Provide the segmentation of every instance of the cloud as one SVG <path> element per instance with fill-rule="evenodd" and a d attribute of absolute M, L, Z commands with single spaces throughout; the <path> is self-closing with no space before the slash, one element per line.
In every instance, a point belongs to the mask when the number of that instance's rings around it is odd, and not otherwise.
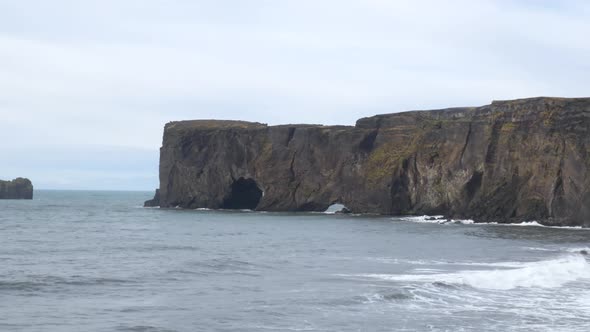
<path fill-rule="evenodd" d="M 156 150 L 160 143 L 163 125 L 172 120 L 203 118 L 238 119 L 271 123 L 299 123 L 352 124 L 358 118 L 378 113 L 490 103 L 491 99 L 507 99 L 540 95 L 579 96 L 587 94 L 590 48 L 586 40 L 590 32 L 590 5 L 585 1 L 436 1 L 432 0 L 402 1 L 371 0 L 363 1 L 229 1 L 171 1 L 155 0 L 117 1 L 113 0 L 59 1 L 24 0 L 0 3 L 0 114 L 6 127 L 0 132 L 0 149 L 35 146 L 40 142 L 53 148 L 84 144 Z M 5 166 L 0 166 L 0 176 L 6 172 Z"/>

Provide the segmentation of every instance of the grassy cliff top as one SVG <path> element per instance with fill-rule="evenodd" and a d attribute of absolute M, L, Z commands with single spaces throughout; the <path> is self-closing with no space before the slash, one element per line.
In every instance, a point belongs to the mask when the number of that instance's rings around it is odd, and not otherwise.
<path fill-rule="evenodd" d="M 478 107 L 459 107 L 430 110 L 418 110 L 376 115 L 359 119 L 356 123 L 356 128 L 371 128 L 388 127 L 400 125 L 411 125 L 424 119 L 435 120 L 459 120 L 470 117 L 479 110 L 523 109 L 527 109 L 531 111 L 541 110 L 548 106 L 562 105 L 563 106 L 576 106 L 572 108 L 579 109 L 580 105 L 585 109 L 590 108 L 590 98 L 571 98 L 549 97 L 535 97 L 529 98 L 510 100 L 500 100 L 494 101 L 489 105 Z M 203 120 L 190 120 L 169 122 L 166 126 L 166 130 L 208 129 L 212 130 L 217 129 L 260 129 L 269 127 L 264 123 L 233 120 L 222 120 L 207 119 Z M 295 127 L 299 128 L 312 127 L 337 128 L 344 128 L 349 126 L 325 126 L 314 124 L 286 124 L 271 127 Z"/>

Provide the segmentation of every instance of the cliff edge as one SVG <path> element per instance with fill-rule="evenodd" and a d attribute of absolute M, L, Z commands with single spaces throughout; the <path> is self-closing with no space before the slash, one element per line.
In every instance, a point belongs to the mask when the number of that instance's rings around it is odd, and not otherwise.
<path fill-rule="evenodd" d="M 323 211 L 332 204 L 341 203 L 354 213 L 373 213 L 393 215 L 424 214 L 440 214 L 453 218 L 469 218 L 479 222 L 509 223 L 535 220 L 544 224 L 590 226 L 590 98 L 554 98 L 540 97 L 507 101 L 495 101 L 487 106 L 425 111 L 415 111 L 374 116 L 358 120 L 355 126 L 290 125 L 273 126 L 239 121 L 219 121 L 211 120 L 170 122 L 165 127 L 160 159 L 160 186 L 157 197 L 148 204 L 164 207 L 250 209 L 272 211 Z"/>
<path fill-rule="evenodd" d="M 33 199 L 33 186 L 30 180 L 25 178 L 17 178 L 11 181 L 4 181 L 0 180 L 0 199 Z"/>

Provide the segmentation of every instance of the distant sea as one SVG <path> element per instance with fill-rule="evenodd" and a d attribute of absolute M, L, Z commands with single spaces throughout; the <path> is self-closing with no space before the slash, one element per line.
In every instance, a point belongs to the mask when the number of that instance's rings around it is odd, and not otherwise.
<path fill-rule="evenodd" d="M 590 264 L 580 250 L 590 250 L 590 230 L 562 229 L 528 226 L 479 225 L 458 223 L 439 224 L 422 217 L 399 218 L 315 213 L 273 213 L 141 208 L 142 202 L 152 196 L 151 192 L 36 191 L 33 201 L 0 201 L 0 331 L 146 331 L 540 331 L 590 331 Z"/>

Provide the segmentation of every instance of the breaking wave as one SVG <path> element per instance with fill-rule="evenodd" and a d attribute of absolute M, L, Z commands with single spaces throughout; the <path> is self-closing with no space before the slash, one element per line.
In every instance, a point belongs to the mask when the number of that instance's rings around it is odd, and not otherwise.
<path fill-rule="evenodd" d="M 517 288 L 554 288 L 581 279 L 590 279 L 590 265 L 582 255 L 569 255 L 559 258 L 542 261 L 526 263 L 518 263 L 521 267 L 509 269 L 483 270 L 468 270 L 451 273 L 431 274 L 369 274 L 355 275 L 355 277 L 371 278 L 390 281 L 438 283 L 457 285 L 464 285 L 476 288 L 498 290 L 507 290 Z"/>
<path fill-rule="evenodd" d="M 470 219 L 461 220 L 449 219 L 444 218 L 444 216 L 436 215 L 438 216 L 431 216 L 425 215 L 423 216 L 407 216 L 398 218 L 404 221 L 407 221 L 419 223 L 445 224 L 474 224 L 475 222 Z"/>
<path fill-rule="evenodd" d="M 408 221 L 418 223 L 443 224 L 459 224 L 468 225 L 472 224 L 485 225 L 510 226 L 529 226 L 549 228 L 564 229 L 590 230 L 590 228 L 585 228 L 581 226 L 552 226 L 544 225 L 536 221 L 526 221 L 518 223 L 503 223 L 491 222 L 487 223 L 481 222 L 476 223 L 474 220 L 468 219 L 463 220 L 447 219 L 442 216 L 431 216 L 426 215 L 422 216 L 410 216 L 391 218 L 397 220 Z"/>
<path fill-rule="evenodd" d="M 493 223 L 485 223 L 488 224 L 498 225 L 509 226 L 531 226 L 548 228 L 565 229 L 585 229 L 581 226 L 550 226 L 541 224 L 536 221 L 524 221 L 526 222 L 516 223 L 503 224 Z"/>

